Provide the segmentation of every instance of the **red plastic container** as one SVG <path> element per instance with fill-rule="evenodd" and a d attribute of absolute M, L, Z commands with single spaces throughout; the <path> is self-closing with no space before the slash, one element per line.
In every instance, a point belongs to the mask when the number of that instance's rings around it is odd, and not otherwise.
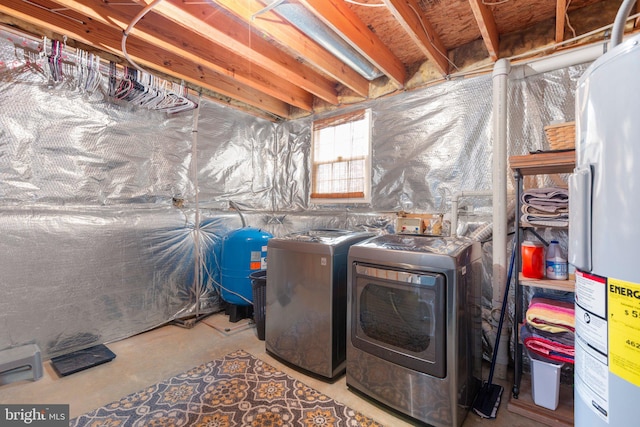
<path fill-rule="evenodd" d="M 545 276 L 545 266 L 544 247 L 542 243 L 529 241 L 524 241 L 521 246 L 522 264 L 522 275 L 525 277 L 535 279 L 543 279 Z"/>

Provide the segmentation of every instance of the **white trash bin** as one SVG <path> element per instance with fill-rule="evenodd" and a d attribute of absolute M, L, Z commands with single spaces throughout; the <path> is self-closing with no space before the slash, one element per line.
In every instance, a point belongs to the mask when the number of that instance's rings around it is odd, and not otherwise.
<path fill-rule="evenodd" d="M 559 403 L 559 390 L 561 369 L 564 363 L 554 363 L 544 360 L 540 357 L 528 351 L 531 360 L 532 382 L 532 395 L 535 404 L 551 410 L 556 410 Z"/>

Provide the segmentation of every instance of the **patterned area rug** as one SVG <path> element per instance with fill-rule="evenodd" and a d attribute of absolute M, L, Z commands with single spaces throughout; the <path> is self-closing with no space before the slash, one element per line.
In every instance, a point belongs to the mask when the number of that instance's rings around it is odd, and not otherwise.
<path fill-rule="evenodd" d="M 341 426 L 381 426 L 373 420 L 335 401 L 244 351 L 238 350 L 218 360 L 212 361 L 125 397 L 117 401 L 71 420 L 70 426 L 138 427 L 203 426 L 211 427 L 240 426 L 295 426 L 318 427 Z"/>

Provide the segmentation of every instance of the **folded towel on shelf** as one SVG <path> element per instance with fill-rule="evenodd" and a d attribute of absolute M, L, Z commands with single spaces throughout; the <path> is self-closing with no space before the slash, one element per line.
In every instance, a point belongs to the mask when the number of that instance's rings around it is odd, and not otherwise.
<path fill-rule="evenodd" d="M 565 306 L 569 307 L 573 307 L 575 303 L 575 293 L 568 291 L 561 293 L 556 292 L 552 293 L 547 291 L 536 291 L 532 296 L 532 298 L 541 299 L 539 298 L 551 300 L 554 302 L 562 302 L 566 303 Z"/>
<path fill-rule="evenodd" d="M 547 207 L 560 206 L 564 206 L 568 205 L 569 195 L 568 189 L 557 187 L 547 187 L 543 188 L 533 188 L 524 191 L 522 195 L 522 202 L 539 208 L 543 210 Z"/>
<path fill-rule="evenodd" d="M 532 339 L 533 338 L 538 339 L 546 341 L 552 341 L 569 347 L 573 347 L 575 343 L 575 333 L 570 331 L 558 332 L 550 332 L 538 329 L 529 324 L 525 322 L 526 323 L 522 324 L 527 326 L 528 333 Z"/>
<path fill-rule="evenodd" d="M 556 334 L 544 334 L 529 325 L 525 323 L 520 330 L 520 336 L 525 347 L 531 352 L 537 355 L 552 361 L 574 363 L 575 351 L 572 338 L 570 338 L 573 334 L 567 332 L 563 332 Z M 550 336 L 556 339 L 549 338 Z"/>
<path fill-rule="evenodd" d="M 552 217 L 544 217 L 533 215 L 522 215 L 521 220 L 523 223 L 527 223 L 532 225 L 552 227 L 567 227 L 569 223 L 568 215 L 560 215 Z"/>
<path fill-rule="evenodd" d="M 560 332 L 575 332 L 575 316 L 574 303 L 540 296 L 534 296 L 531 300 L 528 308 L 526 312 L 526 319 L 527 323 L 536 328 L 545 331 L 557 333 Z"/>
<path fill-rule="evenodd" d="M 522 222 L 527 223 L 534 225 L 538 225 L 544 227 L 569 227 L 569 215 L 556 215 L 551 217 L 547 216 L 529 215 L 523 215 L 520 219 Z"/>
<path fill-rule="evenodd" d="M 523 214 L 531 215 L 535 215 L 543 217 L 553 217 L 557 215 L 568 214 L 568 206 L 559 206 L 547 207 L 544 209 L 539 209 L 533 206 L 526 204 L 521 205 L 521 210 Z"/>
<path fill-rule="evenodd" d="M 546 226 L 560 226 L 564 227 L 568 226 L 569 217 L 568 212 L 568 199 L 569 195 L 567 189 L 552 187 L 546 187 L 544 188 L 534 188 L 524 191 L 521 198 L 523 204 L 521 208 L 522 214 L 521 221 L 535 225 Z"/>

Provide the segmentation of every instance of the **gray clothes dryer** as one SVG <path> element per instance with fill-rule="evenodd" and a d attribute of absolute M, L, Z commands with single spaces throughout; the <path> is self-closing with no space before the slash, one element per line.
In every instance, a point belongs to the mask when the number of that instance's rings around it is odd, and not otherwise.
<path fill-rule="evenodd" d="M 436 427 L 458 427 L 462 425 L 481 383 L 482 351 L 482 327 L 480 289 L 482 278 L 481 243 L 465 238 L 433 237 L 414 235 L 383 235 L 353 245 L 349 250 L 348 287 L 349 312 L 348 320 L 346 381 L 347 386 L 415 419 Z"/>
<path fill-rule="evenodd" d="M 346 360 L 347 282 L 347 259 L 350 246 L 375 235 L 371 233 L 341 230 L 315 229 L 268 240 L 268 266 L 266 292 L 265 343 L 267 352 L 285 362 L 326 379 L 334 379 L 345 371 Z"/>

